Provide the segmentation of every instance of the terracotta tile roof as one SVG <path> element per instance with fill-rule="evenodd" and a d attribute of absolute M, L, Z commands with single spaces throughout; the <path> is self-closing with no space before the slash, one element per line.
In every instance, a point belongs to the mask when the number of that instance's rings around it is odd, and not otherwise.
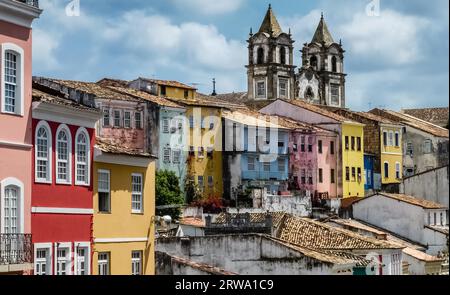
<path fill-rule="evenodd" d="M 32 102 L 43 102 L 58 105 L 69 107 L 78 110 L 84 111 L 88 111 L 100 114 L 102 112 L 94 106 L 88 106 L 77 102 L 68 98 L 62 93 L 59 95 L 53 95 L 43 91 L 33 88 L 32 91 Z"/>
<path fill-rule="evenodd" d="M 410 248 L 407 248 L 403 249 L 403 251 L 404 253 L 417 259 L 422 261 L 429 262 L 442 262 L 446 260 L 443 258 L 438 258 L 438 257 L 427 254 L 421 251 Z"/>
<path fill-rule="evenodd" d="M 138 78 L 152 83 L 153 83 L 164 86 L 174 87 L 186 89 L 191 90 L 196 90 L 196 88 L 182 83 L 177 81 L 167 80 L 151 79 L 142 77 Z"/>
<path fill-rule="evenodd" d="M 206 225 L 205 221 L 201 218 L 189 217 L 184 217 L 178 222 L 182 225 L 188 225 L 196 227 L 205 227 Z"/>
<path fill-rule="evenodd" d="M 430 229 L 441 233 L 447 235 L 449 235 L 449 228 L 447 225 L 446 227 L 442 226 L 425 226 Z"/>
<path fill-rule="evenodd" d="M 322 252 L 330 255 L 347 259 L 351 260 L 355 262 L 357 267 L 365 267 L 372 263 L 372 261 L 365 258 L 365 256 L 359 255 L 357 255 L 352 253 L 341 251 L 327 250 L 323 250 Z"/>
<path fill-rule="evenodd" d="M 273 213 L 269 213 L 272 217 L 272 221 L 273 227 L 278 228 L 281 224 L 285 216 L 285 212 L 275 212 Z M 268 213 L 250 213 L 250 221 L 256 223 L 261 223 L 265 221 L 266 215 Z M 214 222 L 214 223 L 219 224 L 224 224 L 226 221 L 226 213 L 220 213 L 216 218 Z M 237 214 L 230 214 L 231 218 L 235 218 Z"/>
<path fill-rule="evenodd" d="M 118 142 L 114 142 L 109 139 L 101 138 L 96 137 L 96 140 L 95 147 L 102 151 L 106 153 L 117 154 L 134 156 L 145 157 L 152 157 L 150 154 L 138 149 L 134 149 L 123 145 Z"/>
<path fill-rule="evenodd" d="M 279 232 L 279 238 L 286 241 L 297 245 L 314 249 L 325 250 L 343 250 L 366 249 L 399 249 L 404 248 L 385 241 L 381 241 L 373 238 L 365 237 L 347 230 L 341 229 L 319 222 L 308 219 L 291 216 L 287 216 Z"/>
<path fill-rule="evenodd" d="M 92 82 L 88 82 L 67 80 L 54 79 L 48 78 L 43 78 L 54 83 L 56 83 L 65 87 L 74 89 L 88 93 L 94 95 L 98 98 L 103 99 L 108 99 L 129 101 L 142 102 L 143 100 L 139 98 L 121 93 L 100 85 Z"/>
<path fill-rule="evenodd" d="M 179 104 L 189 106 L 208 107 L 213 108 L 236 109 L 240 109 L 245 108 L 245 106 L 225 101 L 212 96 L 201 95 L 197 94 L 194 99 L 184 99 L 167 97 L 167 99 Z"/>
<path fill-rule="evenodd" d="M 142 91 L 136 90 L 132 88 L 120 86 L 105 86 L 108 88 L 119 93 L 124 94 L 147 101 L 152 102 L 161 106 L 176 108 L 184 108 L 184 107 L 168 99 L 150 94 L 146 92 Z"/>
<path fill-rule="evenodd" d="M 366 112 L 358 112 L 345 109 L 341 109 L 334 111 L 334 112 L 342 116 L 350 118 L 359 117 L 360 117 L 367 120 L 374 121 L 379 123 L 390 124 L 398 124 L 398 123 L 388 119 L 384 117 L 378 116 L 374 114 Z M 358 119 L 354 119 L 352 120 L 358 121 Z"/>
<path fill-rule="evenodd" d="M 438 108 L 433 108 L 411 109 L 405 109 L 401 111 L 402 113 L 407 114 L 420 119 L 440 126 L 444 126 L 448 123 L 449 117 L 449 108 L 447 107 L 442 107 Z"/>
<path fill-rule="evenodd" d="M 347 122 L 353 123 L 357 123 L 345 117 L 330 111 L 324 108 L 319 105 L 315 105 L 310 103 L 308 103 L 302 100 L 281 100 L 283 101 L 291 104 L 297 106 L 324 116 L 332 119 L 342 123 Z"/>
<path fill-rule="evenodd" d="M 234 92 L 230 93 L 219 94 L 216 96 L 214 96 L 218 99 L 232 103 L 243 104 L 248 100 L 248 96 L 247 92 Z"/>
<path fill-rule="evenodd" d="M 449 130 L 433 124 L 412 116 L 389 110 L 374 109 L 369 112 L 379 116 L 386 117 L 391 120 L 407 125 L 414 128 L 428 133 L 438 137 L 444 137 L 449 138 Z"/>
<path fill-rule="evenodd" d="M 213 275 L 237 275 L 236 273 L 230 272 L 220 268 L 216 267 L 203 263 L 194 262 L 194 261 L 182 258 L 175 256 L 170 256 L 173 262 L 177 262 L 177 263 L 185 265 Z"/>
<path fill-rule="evenodd" d="M 102 86 L 106 86 L 123 87 L 127 87 L 127 86 L 129 83 L 129 81 L 117 79 L 109 78 L 104 78 L 95 83 L 98 84 Z"/>
<path fill-rule="evenodd" d="M 421 207 L 425 209 L 444 209 L 448 208 L 441 204 L 432 201 L 416 198 L 415 197 L 402 194 L 393 194 L 382 192 L 380 192 L 362 199 L 354 203 L 356 203 L 372 197 L 377 196 L 382 196 L 393 199 L 413 205 Z"/>

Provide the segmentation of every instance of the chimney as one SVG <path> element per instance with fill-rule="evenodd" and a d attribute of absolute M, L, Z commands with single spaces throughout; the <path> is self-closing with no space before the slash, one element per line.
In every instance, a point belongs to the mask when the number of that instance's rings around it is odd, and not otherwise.
<path fill-rule="evenodd" d="M 212 81 L 213 81 L 213 91 L 211 95 L 212 96 L 217 96 L 216 89 L 216 81 L 214 77 Z"/>

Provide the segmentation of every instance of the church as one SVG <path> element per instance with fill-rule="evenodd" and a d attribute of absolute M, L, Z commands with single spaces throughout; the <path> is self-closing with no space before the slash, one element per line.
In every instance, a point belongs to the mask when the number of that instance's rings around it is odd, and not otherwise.
<path fill-rule="evenodd" d="M 270 4 L 268 10 L 259 29 L 255 34 L 251 28 L 248 43 L 248 59 L 247 72 L 248 86 L 245 101 L 258 101 L 282 99 L 287 100 L 299 99 L 312 103 L 331 107 L 344 108 L 346 104 L 345 95 L 344 50 L 340 41 L 336 43 L 333 38 L 322 15 L 314 35 L 310 43 L 305 43 L 301 51 L 302 55 L 301 67 L 296 67 L 294 60 L 294 42 L 290 29 L 286 34 L 281 27 Z"/>

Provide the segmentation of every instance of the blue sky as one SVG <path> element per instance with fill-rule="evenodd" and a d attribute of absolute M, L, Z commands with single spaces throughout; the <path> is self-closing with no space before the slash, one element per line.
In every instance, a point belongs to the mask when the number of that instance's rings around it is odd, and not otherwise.
<path fill-rule="evenodd" d="M 258 30 L 270 1 L 282 27 L 286 32 L 290 27 L 296 43 L 295 65 L 301 65 L 300 52 L 303 43 L 310 42 L 322 11 L 335 40 L 341 39 L 346 50 L 345 67 L 347 74 L 347 106 L 356 110 L 366 110 L 375 107 L 396 109 L 418 107 L 448 106 L 449 88 L 449 0 L 439 0 L 239 0 L 79 0 L 80 16 L 68 16 L 65 9 L 70 0 L 39 0 L 44 12 L 34 24 L 33 74 L 57 78 L 91 81 L 95 81 L 105 77 L 132 79 L 139 76 L 176 80 L 189 84 L 195 83 L 202 93 L 211 93 L 211 78 L 216 77 L 219 93 L 246 90 L 247 39 L 250 28 Z M 380 9 L 371 16 L 367 13 L 368 4 L 378 4 Z"/>

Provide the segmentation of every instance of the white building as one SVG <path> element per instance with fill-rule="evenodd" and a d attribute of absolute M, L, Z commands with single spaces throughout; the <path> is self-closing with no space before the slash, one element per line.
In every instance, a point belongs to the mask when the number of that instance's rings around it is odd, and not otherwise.
<path fill-rule="evenodd" d="M 448 208 L 443 205 L 434 202 L 399 194 L 379 193 L 360 200 L 352 204 L 353 216 L 355 219 L 363 221 L 389 231 L 414 242 L 427 246 L 427 254 L 436 255 L 440 253 L 448 253 L 448 240 L 449 230 L 447 217 L 448 215 Z"/>

